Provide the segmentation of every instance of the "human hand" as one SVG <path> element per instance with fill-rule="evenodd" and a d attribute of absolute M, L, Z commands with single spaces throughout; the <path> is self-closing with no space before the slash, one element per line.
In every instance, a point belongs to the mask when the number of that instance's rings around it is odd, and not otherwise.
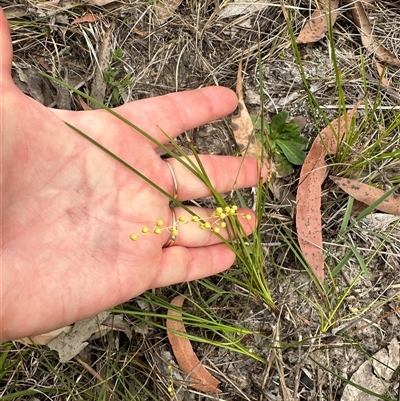
<path fill-rule="evenodd" d="M 12 47 L 6 19 L 0 10 L 0 71 L 2 154 L 2 263 L 0 341 L 43 333 L 79 320 L 126 301 L 149 289 L 200 278 L 221 272 L 234 262 L 234 253 L 213 233 L 190 224 L 181 227 L 173 247 L 162 248 L 169 238 L 169 233 L 142 236 L 134 243 L 128 235 L 140 231 L 143 226 L 152 227 L 159 218 L 170 225 L 172 221 L 169 199 L 66 125 L 64 121 L 80 129 L 138 170 L 170 194 L 174 194 L 174 182 L 167 164 L 157 155 L 153 143 L 106 111 L 102 110 L 78 112 L 49 109 L 22 93 L 14 84 L 11 77 Z M 232 112 L 238 103 L 235 94 L 227 89 L 214 87 L 138 101 L 116 108 L 117 112 L 163 143 L 168 142 L 159 127 L 172 137 Z M 221 192 L 257 184 L 256 160 L 206 155 L 200 158 L 214 187 Z M 170 164 L 178 182 L 178 200 L 182 201 L 210 195 L 209 188 L 179 163 L 170 158 Z M 211 216 L 212 210 L 191 208 L 201 217 Z M 180 208 L 176 208 L 176 216 L 189 215 Z M 244 221 L 246 232 L 251 233 L 251 226 Z"/>

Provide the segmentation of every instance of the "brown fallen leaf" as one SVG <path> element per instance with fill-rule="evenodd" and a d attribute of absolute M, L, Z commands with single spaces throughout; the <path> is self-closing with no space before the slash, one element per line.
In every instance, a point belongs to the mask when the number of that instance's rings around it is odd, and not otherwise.
<path fill-rule="evenodd" d="M 182 317 L 181 313 L 171 309 L 168 309 L 168 316 L 173 316 L 177 319 L 167 319 L 166 324 L 168 331 L 168 338 L 176 359 L 181 370 L 193 380 L 190 384 L 195 389 L 206 392 L 219 393 L 222 391 L 217 388 L 220 382 L 206 370 L 199 360 L 194 352 L 190 342 L 187 338 L 182 337 L 170 330 L 186 333 L 185 327 L 181 321 Z M 181 308 L 186 297 L 180 295 L 171 300 L 171 305 Z"/>
<path fill-rule="evenodd" d="M 71 25 L 75 25 L 85 23 L 91 23 L 96 21 L 97 19 L 92 13 L 88 13 L 83 16 L 79 18 L 74 19 L 71 23 Z"/>
<path fill-rule="evenodd" d="M 357 0 L 345 0 L 345 3 L 349 5 L 352 17 L 354 22 L 359 29 L 361 36 L 361 40 L 363 45 L 367 50 L 376 55 L 379 60 L 388 64 L 395 66 L 400 67 L 400 60 L 382 45 L 380 43 L 373 33 L 371 25 L 367 15 L 365 11 L 361 1 Z"/>
<path fill-rule="evenodd" d="M 329 21 L 333 25 L 335 24 L 338 14 L 337 10 L 339 5 L 339 0 L 318 0 L 317 3 L 317 9 L 313 12 L 309 21 L 308 20 L 299 34 L 296 40 L 297 43 L 312 43 L 324 38 L 329 27 Z M 329 18 L 329 11 L 330 13 L 330 21 Z"/>
<path fill-rule="evenodd" d="M 172 17 L 175 11 L 179 6 L 182 2 L 182 0 L 158 0 L 154 5 L 154 11 L 157 17 L 157 20 L 159 24 L 161 24 L 168 20 L 171 16 Z"/>
<path fill-rule="evenodd" d="M 296 225 L 299 243 L 301 249 L 305 258 L 316 276 L 322 284 L 324 280 L 324 264 L 322 238 L 321 215 L 321 186 L 326 176 L 327 165 L 325 161 L 326 154 L 336 154 L 338 147 L 351 123 L 353 117 L 360 103 L 360 101 L 351 111 L 347 113 L 346 118 L 342 116 L 332 122 L 329 126 L 325 127 L 314 141 L 302 167 L 297 192 L 296 200 L 297 204 L 296 219 Z"/>
<path fill-rule="evenodd" d="M 361 183 L 355 180 L 342 177 L 329 176 L 344 192 L 345 192 L 357 200 L 365 204 L 370 205 L 376 201 L 385 194 L 385 191 L 367 184 Z M 375 208 L 379 210 L 391 214 L 400 216 L 400 196 L 395 194 L 391 194 L 382 202 Z"/>
<path fill-rule="evenodd" d="M 256 139 L 254 133 L 254 126 L 244 101 L 243 89 L 242 70 L 242 60 L 240 60 L 238 70 L 237 76 L 236 93 L 238 97 L 238 114 L 232 117 L 231 121 L 232 129 L 235 139 L 240 150 L 246 157 L 255 157 L 261 153 L 257 150 L 262 146 Z"/>

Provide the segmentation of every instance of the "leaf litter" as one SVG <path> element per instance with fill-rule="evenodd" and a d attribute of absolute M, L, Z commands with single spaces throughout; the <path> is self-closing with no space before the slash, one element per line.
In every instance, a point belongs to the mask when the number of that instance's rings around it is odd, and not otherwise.
<path fill-rule="evenodd" d="M 296 223 L 299 244 L 305 258 L 320 283 L 324 283 L 324 265 L 322 232 L 321 215 L 321 195 L 322 191 L 321 187 L 326 177 L 327 165 L 325 158 L 328 155 L 333 155 L 337 153 L 338 148 L 351 124 L 352 119 L 358 109 L 360 101 L 351 111 L 335 120 L 331 124 L 324 128 L 314 141 L 301 169 L 296 199 L 297 204 Z"/>
<path fill-rule="evenodd" d="M 192 347 L 190 341 L 186 338 L 175 333 L 174 331 L 179 332 L 186 333 L 186 329 L 182 321 L 182 314 L 176 310 L 170 309 L 168 311 L 168 316 L 174 317 L 174 319 L 167 319 L 166 324 L 168 331 L 168 338 L 175 357 L 181 370 L 192 379 L 191 386 L 196 389 L 202 391 L 214 393 L 221 393 L 221 390 L 217 386 L 221 383 L 206 370 L 199 360 Z M 182 308 L 185 297 L 181 295 L 177 295 L 171 302 L 171 305 L 178 308 Z"/>
<path fill-rule="evenodd" d="M 385 195 L 385 191 L 367 184 L 351 179 L 343 177 L 339 177 L 329 176 L 342 190 L 355 199 L 367 205 L 371 205 Z M 376 209 L 394 215 L 400 216 L 400 196 L 395 194 L 391 194 L 376 207 Z"/>

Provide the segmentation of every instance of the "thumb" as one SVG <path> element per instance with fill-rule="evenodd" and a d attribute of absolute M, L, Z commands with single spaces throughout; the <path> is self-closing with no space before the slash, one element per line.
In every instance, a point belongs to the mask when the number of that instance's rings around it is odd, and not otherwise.
<path fill-rule="evenodd" d="M 12 49 L 12 44 L 10 34 L 9 25 L 3 10 L 4 9 L 0 8 L 0 82 L 4 82 L 4 80 L 11 78 Z"/>

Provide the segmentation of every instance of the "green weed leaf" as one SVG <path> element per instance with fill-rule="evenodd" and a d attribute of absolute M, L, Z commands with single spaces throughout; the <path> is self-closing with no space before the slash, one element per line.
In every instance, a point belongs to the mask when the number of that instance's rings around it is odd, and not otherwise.
<path fill-rule="evenodd" d="M 291 142 L 278 139 L 276 141 L 277 145 L 282 151 L 289 162 L 295 165 L 302 165 L 304 161 L 306 156 L 305 154 L 300 147 L 298 147 L 296 142 Z"/>

